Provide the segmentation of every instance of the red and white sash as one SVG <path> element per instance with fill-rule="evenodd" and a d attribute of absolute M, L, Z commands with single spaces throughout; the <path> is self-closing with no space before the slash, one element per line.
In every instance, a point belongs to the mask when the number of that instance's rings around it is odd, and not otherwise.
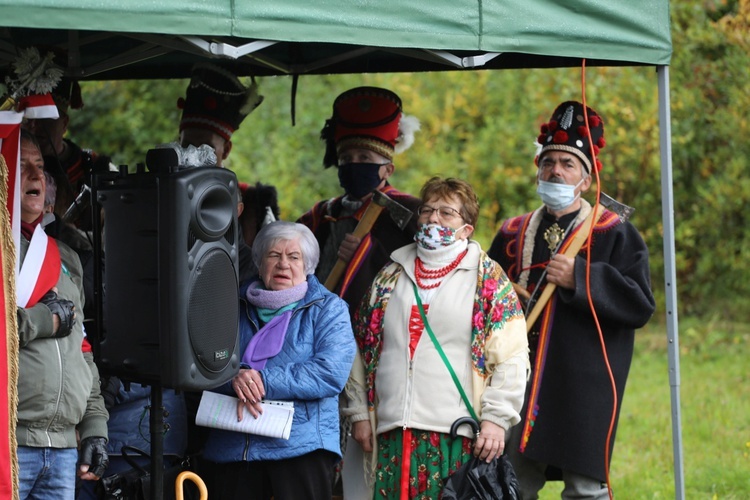
<path fill-rule="evenodd" d="M 26 96 L 19 101 L 19 111 L 0 111 L 0 153 L 4 156 L 8 170 L 8 186 L 7 207 L 11 220 L 11 229 L 16 251 L 16 255 L 20 255 L 20 224 L 21 220 L 20 205 L 20 186 L 21 182 L 20 159 L 20 126 L 24 117 L 37 119 L 42 118 L 49 118 L 54 119 L 59 117 L 58 111 L 50 94 Z M 18 260 L 16 260 L 16 269 L 18 278 Z"/>
<path fill-rule="evenodd" d="M 44 231 L 41 224 L 38 224 L 33 233 L 26 256 L 20 270 L 17 285 L 17 306 L 24 308 L 33 306 L 52 288 L 57 284 L 61 270 L 61 260 L 58 246 L 54 239 L 47 236 Z"/>

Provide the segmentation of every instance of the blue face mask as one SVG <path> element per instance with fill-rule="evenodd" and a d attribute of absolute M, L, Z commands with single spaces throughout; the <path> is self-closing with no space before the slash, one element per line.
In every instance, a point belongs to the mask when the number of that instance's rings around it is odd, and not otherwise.
<path fill-rule="evenodd" d="M 346 163 L 338 166 L 338 174 L 341 187 L 353 198 L 360 199 L 366 196 L 378 187 L 382 181 L 379 173 L 380 167 L 389 163 L 380 164 L 378 163 Z"/>
<path fill-rule="evenodd" d="M 575 190 L 580 186 L 584 179 L 582 179 L 578 184 L 574 185 L 563 184 L 539 180 L 537 188 L 537 193 L 545 205 L 550 209 L 554 211 L 564 210 L 573 204 L 580 194 L 576 195 Z"/>

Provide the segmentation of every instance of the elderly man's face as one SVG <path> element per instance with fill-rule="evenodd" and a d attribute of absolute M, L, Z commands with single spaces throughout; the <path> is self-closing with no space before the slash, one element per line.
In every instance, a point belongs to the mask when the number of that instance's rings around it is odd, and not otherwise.
<path fill-rule="evenodd" d="M 574 185 L 582 184 L 578 187 L 577 192 L 585 192 L 588 188 L 591 182 L 591 177 L 587 175 L 585 180 L 581 183 L 582 180 L 586 174 L 583 164 L 577 156 L 568 152 L 555 150 L 546 152 L 539 162 L 539 171 L 538 176 L 539 180 L 561 184 Z"/>
<path fill-rule="evenodd" d="M 30 223 L 34 221 L 41 215 L 44 210 L 46 187 L 44 175 L 44 163 L 39 149 L 31 142 L 27 140 L 21 140 L 21 198 L 20 202 L 21 212 L 21 219 L 25 222 Z"/>
<path fill-rule="evenodd" d="M 298 239 L 292 240 L 280 240 L 273 244 L 263 256 L 260 267 L 260 276 L 264 284 L 267 289 L 276 291 L 291 288 L 300 284 L 306 280 L 302 251 Z"/>
<path fill-rule="evenodd" d="M 207 129 L 193 128 L 185 128 L 180 135 L 180 143 L 183 148 L 191 145 L 197 148 L 204 144 L 210 146 L 214 149 L 217 159 L 217 166 L 223 166 L 223 162 L 228 156 L 232 145 L 231 141 L 226 140 L 218 134 Z"/>

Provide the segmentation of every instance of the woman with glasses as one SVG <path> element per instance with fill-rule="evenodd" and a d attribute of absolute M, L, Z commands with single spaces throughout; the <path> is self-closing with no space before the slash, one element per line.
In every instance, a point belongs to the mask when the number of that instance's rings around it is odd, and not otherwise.
<path fill-rule="evenodd" d="M 359 350 L 346 388 L 347 404 L 343 411 L 353 422 L 352 435 L 369 455 L 365 468 L 366 481 L 373 489 L 373 498 L 438 498 L 447 478 L 474 455 L 489 462 L 503 453 L 506 430 L 519 421 L 529 363 L 524 315 L 512 285 L 499 265 L 491 259 L 471 237 L 480 211 L 476 195 L 468 183 L 458 179 L 431 178 L 421 189 L 421 205 L 417 211 L 419 229 L 414 242 L 391 253 L 392 262 L 379 272 L 355 317 L 354 331 Z M 480 431 L 476 437 L 467 426 L 458 427 L 458 439 L 450 439 L 451 424 L 473 413 L 479 421 Z"/>

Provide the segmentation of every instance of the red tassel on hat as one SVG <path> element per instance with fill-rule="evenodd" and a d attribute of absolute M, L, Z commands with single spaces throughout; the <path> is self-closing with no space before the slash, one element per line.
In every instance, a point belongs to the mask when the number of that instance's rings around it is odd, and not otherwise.
<path fill-rule="evenodd" d="M 553 138 L 553 142 L 557 144 L 562 144 L 567 142 L 568 140 L 568 135 L 565 131 L 561 130 L 559 130 L 554 134 Z"/>
<path fill-rule="evenodd" d="M 72 81 L 71 85 L 70 104 L 70 109 L 81 109 L 84 105 L 82 98 L 81 88 L 78 81 Z"/>

